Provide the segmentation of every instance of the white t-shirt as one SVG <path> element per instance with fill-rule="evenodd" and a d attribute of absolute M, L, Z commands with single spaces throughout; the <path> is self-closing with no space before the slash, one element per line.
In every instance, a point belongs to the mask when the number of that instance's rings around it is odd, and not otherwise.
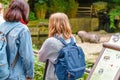
<path fill-rule="evenodd" d="M 4 21 L 5 23 L 4 17 L 3 19 L 3 15 L 0 14 L 0 26 Z"/>

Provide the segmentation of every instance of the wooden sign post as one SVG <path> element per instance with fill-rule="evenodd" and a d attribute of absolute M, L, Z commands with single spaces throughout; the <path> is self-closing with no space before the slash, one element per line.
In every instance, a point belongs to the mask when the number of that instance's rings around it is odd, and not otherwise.
<path fill-rule="evenodd" d="M 114 34 L 109 41 L 110 42 L 103 43 L 103 48 L 99 56 L 98 57 L 98 58 L 93 67 L 92 70 L 91 70 L 87 80 L 120 80 L 120 34 L 116 33 L 118 34 Z"/>

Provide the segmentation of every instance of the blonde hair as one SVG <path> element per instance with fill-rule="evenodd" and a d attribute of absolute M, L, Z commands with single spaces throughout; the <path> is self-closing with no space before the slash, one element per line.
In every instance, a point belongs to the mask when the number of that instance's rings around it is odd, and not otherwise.
<path fill-rule="evenodd" d="M 72 35 L 71 29 L 70 25 L 69 20 L 66 14 L 62 13 L 55 13 L 51 15 L 49 19 L 49 33 L 48 37 L 53 37 L 55 34 L 60 35 L 62 34 L 63 38 L 66 39 L 70 38 Z"/>

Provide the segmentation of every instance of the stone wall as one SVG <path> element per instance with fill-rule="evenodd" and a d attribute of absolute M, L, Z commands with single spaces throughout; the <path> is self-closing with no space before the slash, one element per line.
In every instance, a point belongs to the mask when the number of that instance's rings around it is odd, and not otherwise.
<path fill-rule="evenodd" d="M 81 30 L 84 30 L 90 32 L 88 31 L 93 31 L 97 29 L 98 27 L 98 18 L 77 18 L 75 19 L 70 19 L 70 21 L 73 33 L 75 33 Z"/>
<path fill-rule="evenodd" d="M 84 30 L 90 32 L 88 31 L 93 31 L 97 29 L 98 27 L 98 18 L 77 18 L 73 19 L 70 19 L 70 22 L 73 34 L 74 33 L 76 33 L 81 30 Z M 37 34 L 35 35 L 39 34 L 37 35 L 42 34 L 47 34 L 48 32 L 48 25 L 44 25 L 42 26 L 40 25 L 44 23 L 42 22 L 43 23 L 40 22 L 36 23 L 38 22 L 33 23 L 35 22 L 30 22 L 28 25 L 32 35 L 33 35 Z"/>

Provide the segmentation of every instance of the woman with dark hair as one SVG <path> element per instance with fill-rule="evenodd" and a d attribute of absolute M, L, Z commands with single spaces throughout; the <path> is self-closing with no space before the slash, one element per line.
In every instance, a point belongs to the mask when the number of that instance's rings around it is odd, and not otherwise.
<path fill-rule="evenodd" d="M 4 23 L 0 25 L 0 30 L 7 28 L 5 27 L 9 28 L 13 26 L 10 25 L 16 26 L 6 35 L 7 41 L 7 55 L 9 71 L 9 75 L 7 79 L 8 80 L 26 80 L 30 79 L 29 80 L 33 79 L 34 75 L 34 54 L 32 48 L 32 41 L 30 32 L 27 26 L 25 25 L 28 23 L 29 7 L 26 1 L 24 0 L 11 0 L 11 1 L 7 10 L 4 15 L 5 22 Z M 14 63 L 14 67 L 13 65 Z"/>

